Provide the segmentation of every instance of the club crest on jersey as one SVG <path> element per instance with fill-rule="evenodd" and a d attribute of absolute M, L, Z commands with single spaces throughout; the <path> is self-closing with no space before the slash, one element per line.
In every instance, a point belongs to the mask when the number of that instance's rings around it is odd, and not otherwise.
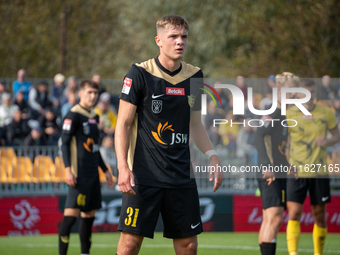
<path fill-rule="evenodd" d="M 90 127 L 88 122 L 84 122 L 86 123 L 83 123 L 83 131 L 85 135 L 89 135 L 90 133 Z"/>
<path fill-rule="evenodd" d="M 195 99 L 196 97 L 192 95 L 189 95 L 188 98 L 188 103 L 190 107 L 194 107 L 193 106 L 195 102 Z"/>
<path fill-rule="evenodd" d="M 157 114 L 161 112 L 162 110 L 162 100 L 152 100 L 152 109 L 153 113 Z"/>

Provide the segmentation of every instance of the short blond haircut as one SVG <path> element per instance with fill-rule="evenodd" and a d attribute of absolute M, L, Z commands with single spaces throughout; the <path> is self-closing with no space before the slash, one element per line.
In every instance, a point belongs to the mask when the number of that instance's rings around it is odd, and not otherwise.
<path fill-rule="evenodd" d="M 188 31 L 189 31 L 189 26 L 187 21 L 182 17 L 178 15 L 170 14 L 172 15 L 168 15 L 161 18 L 156 22 L 156 27 L 158 32 L 159 29 L 164 29 L 167 25 L 171 25 L 175 27 L 184 28 Z"/>
<path fill-rule="evenodd" d="M 275 78 L 276 85 L 280 87 L 284 86 L 287 82 L 293 82 L 296 87 L 299 86 L 299 77 L 294 74 L 290 72 L 284 72 L 281 74 L 277 74 Z"/>

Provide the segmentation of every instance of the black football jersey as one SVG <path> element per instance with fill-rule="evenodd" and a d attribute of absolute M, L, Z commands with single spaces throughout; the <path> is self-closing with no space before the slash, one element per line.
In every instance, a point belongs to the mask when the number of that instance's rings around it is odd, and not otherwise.
<path fill-rule="evenodd" d="M 128 163 L 130 168 L 134 174 L 136 184 L 149 186 L 170 188 L 181 187 L 196 187 L 195 179 L 190 179 L 190 172 L 192 168 L 190 160 L 189 141 L 189 134 L 190 112 L 193 110 L 200 110 L 200 98 L 198 89 L 194 92 L 190 90 L 190 78 L 196 78 L 199 80 L 204 77 L 202 71 L 197 67 L 181 62 L 181 67 L 173 72 L 169 71 L 162 66 L 157 57 L 141 63 L 134 64 L 125 76 L 124 83 L 120 99 L 125 100 L 137 106 L 137 112 L 131 129 L 130 140 L 130 144 L 128 154 Z"/>
<path fill-rule="evenodd" d="M 65 117 L 62 128 L 62 151 L 65 167 L 71 166 L 71 171 L 77 178 L 98 176 L 98 167 L 99 165 L 105 172 L 107 169 L 100 155 L 98 142 L 99 134 L 98 124 L 99 122 L 99 117 L 93 110 L 89 111 L 83 108 L 78 104 L 76 104 Z"/>

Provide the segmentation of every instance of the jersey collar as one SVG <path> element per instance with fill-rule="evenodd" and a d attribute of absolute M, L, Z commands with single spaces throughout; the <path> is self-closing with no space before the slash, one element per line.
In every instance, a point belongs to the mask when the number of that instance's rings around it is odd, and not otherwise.
<path fill-rule="evenodd" d="M 167 69 L 163 67 L 159 61 L 158 57 L 155 57 L 155 61 L 158 67 L 164 72 L 169 75 L 173 77 L 174 76 L 180 72 L 182 68 L 182 63 L 180 63 L 180 67 L 176 70 L 172 72 Z"/>

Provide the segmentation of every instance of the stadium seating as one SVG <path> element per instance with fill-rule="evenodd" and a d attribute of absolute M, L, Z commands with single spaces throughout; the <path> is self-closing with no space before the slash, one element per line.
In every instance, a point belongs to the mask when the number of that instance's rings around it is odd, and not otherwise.
<path fill-rule="evenodd" d="M 0 148 L 0 156 L 1 160 L 5 158 L 6 159 L 11 163 L 13 167 L 15 167 L 17 162 L 17 157 L 15 152 L 13 148 L 11 147 L 2 147 L 4 148 Z"/>
<path fill-rule="evenodd" d="M 40 155 L 35 157 L 33 167 L 33 182 L 38 183 L 49 182 L 53 181 L 53 177 L 51 176 L 55 176 L 55 166 L 52 159 L 48 156 L 47 156 Z"/>
<path fill-rule="evenodd" d="M 1 158 L 0 165 L 0 179 L 1 183 L 10 183 L 11 181 L 11 179 L 13 167 L 9 160 L 8 160 L 5 158 Z"/>
<path fill-rule="evenodd" d="M 55 159 L 55 174 L 52 179 L 55 182 L 65 182 L 65 166 L 63 160 L 60 156 L 57 156 Z"/>
<path fill-rule="evenodd" d="M 31 160 L 29 157 L 23 157 L 25 156 L 21 157 L 18 157 L 17 160 L 17 164 L 15 168 L 14 169 L 12 177 L 12 183 L 30 183 L 32 179 L 31 177 L 32 175 L 32 170 L 33 168 Z"/>

